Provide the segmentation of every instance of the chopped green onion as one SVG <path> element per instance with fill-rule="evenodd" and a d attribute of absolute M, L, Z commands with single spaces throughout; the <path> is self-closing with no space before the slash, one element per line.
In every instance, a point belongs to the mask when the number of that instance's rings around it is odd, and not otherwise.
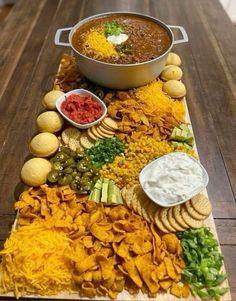
<path fill-rule="evenodd" d="M 181 244 L 183 248 L 184 259 L 185 259 L 187 265 L 183 272 L 184 279 L 190 284 L 191 289 L 193 296 L 198 295 L 201 299 L 205 300 L 209 300 L 213 299 L 219 301 L 221 296 L 227 292 L 229 288 L 219 288 L 218 286 L 227 278 L 227 274 L 221 272 L 221 268 L 223 263 L 223 255 L 219 251 L 218 247 L 218 243 L 208 228 L 204 227 L 197 229 L 190 229 L 178 234 L 179 239 L 181 240 Z"/>

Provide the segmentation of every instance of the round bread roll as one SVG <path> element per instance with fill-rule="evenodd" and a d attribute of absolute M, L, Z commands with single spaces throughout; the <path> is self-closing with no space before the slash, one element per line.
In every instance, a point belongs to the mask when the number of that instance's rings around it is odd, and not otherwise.
<path fill-rule="evenodd" d="M 169 95 L 170 97 L 175 98 L 181 98 L 185 96 L 186 94 L 186 90 L 185 86 L 182 82 L 175 80 L 170 80 L 165 83 L 164 83 L 163 87 L 163 91 Z"/>
<path fill-rule="evenodd" d="M 173 65 L 180 66 L 181 64 L 181 60 L 179 56 L 180 55 L 175 54 L 177 53 L 172 52 L 171 51 L 168 55 L 166 63 L 166 65 Z"/>
<path fill-rule="evenodd" d="M 54 154 L 58 149 L 59 147 L 59 141 L 57 137 L 54 134 L 45 132 L 37 135 L 31 140 L 29 148 L 30 148 L 30 151 L 33 155 L 41 157 L 47 157 Z"/>
<path fill-rule="evenodd" d="M 64 120 L 60 114 L 56 112 L 52 111 L 48 111 L 39 115 L 36 122 L 40 132 L 48 132 L 53 133 L 57 132 L 61 130 L 63 126 Z"/>
<path fill-rule="evenodd" d="M 53 90 L 51 91 L 50 91 L 46 94 L 42 100 L 42 103 L 45 108 L 51 110 L 56 110 L 56 102 L 59 97 L 65 94 L 61 91 L 57 90 Z"/>
<path fill-rule="evenodd" d="M 180 80 L 182 78 L 183 74 L 182 70 L 178 66 L 172 65 L 169 65 L 165 66 L 160 76 L 160 77 L 163 81 L 176 80 Z"/>
<path fill-rule="evenodd" d="M 39 186 L 46 183 L 48 174 L 51 170 L 51 163 L 47 159 L 39 158 L 34 158 L 25 162 L 22 168 L 21 172 L 21 176 L 22 180 L 26 185 L 31 186 Z"/>

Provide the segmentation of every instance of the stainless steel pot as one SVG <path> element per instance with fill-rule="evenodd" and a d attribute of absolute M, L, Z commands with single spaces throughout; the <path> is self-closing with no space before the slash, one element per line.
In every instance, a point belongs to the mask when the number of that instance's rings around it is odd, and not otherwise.
<path fill-rule="evenodd" d="M 177 44 L 188 42 L 188 37 L 184 28 L 180 26 L 167 25 L 161 21 L 150 16 L 136 13 L 126 12 L 110 12 L 95 15 L 82 20 L 72 27 L 58 29 L 55 35 L 54 41 L 56 45 L 71 47 L 76 54 L 81 72 L 90 80 L 96 84 L 110 88 L 119 89 L 127 89 L 144 85 L 152 81 L 159 76 L 165 65 L 168 54 L 173 46 Z M 171 44 L 165 53 L 155 59 L 141 63 L 131 64 L 115 64 L 107 63 L 93 59 L 82 54 L 75 49 L 72 44 L 72 37 L 74 32 L 82 25 L 94 19 L 110 15 L 128 15 L 137 16 L 151 20 L 165 28 L 171 39 Z M 60 42 L 61 33 L 65 31 L 69 31 L 69 43 Z M 182 39 L 175 40 L 171 28 L 179 29 L 182 35 Z"/>

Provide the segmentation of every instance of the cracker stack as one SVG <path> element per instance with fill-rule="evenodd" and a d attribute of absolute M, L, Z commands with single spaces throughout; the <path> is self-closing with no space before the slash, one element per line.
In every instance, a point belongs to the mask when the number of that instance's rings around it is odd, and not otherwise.
<path fill-rule="evenodd" d="M 147 197 L 140 185 L 137 185 L 131 188 L 126 188 L 122 189 L 122 196 L 125 201 L 126 205 L 139 215 L 143 216 L 144 219 L 149 222 L 154 222 L 161 232 L 166 233 L 176 232 L 180 232 L 185 230 L 189 228 L 198 228 L 203 226 L 203 222 L 210 214 L 212 210 L 211 204 L 209 200 L 206 196 L 202 194 L 198 194 L 188 201 L 180 205 L 167 208 L 160 207 Z"/>

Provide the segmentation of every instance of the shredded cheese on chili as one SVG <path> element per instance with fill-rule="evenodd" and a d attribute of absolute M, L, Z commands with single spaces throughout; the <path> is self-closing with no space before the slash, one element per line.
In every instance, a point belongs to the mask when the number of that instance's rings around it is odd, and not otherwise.
<path fill-rule="evenodd" d="M 97 31 L 90 31 L 85 37 L 84 49 L 84 53 L 87 53 L 92 50 L 95 54 L 95 57 L 110 57 L 114 55 L 117 55 L 117 53 L 113 45 L 107 41 L 106 37 L 101 33 Z"/>
<path fill-rule="evenodd" d="M 18 298 L 26 294 L 55 295 L 64 290 L 71 291 L 72 280 L 71 269 L 69 260 L 66 255 L 71 253 L 70 240 L 64 233 L 46 229 L 41 225 L 33 223 L 33 224 L 25 226 L 13 231 L 5 243 L 4 248 L 0 253 L 2 260 L 0 267 L 0 270 L 2 274 L 0 286 L 0 290 L 4 293 L 9 292 L 14 292 L 16 297 Z"/>

